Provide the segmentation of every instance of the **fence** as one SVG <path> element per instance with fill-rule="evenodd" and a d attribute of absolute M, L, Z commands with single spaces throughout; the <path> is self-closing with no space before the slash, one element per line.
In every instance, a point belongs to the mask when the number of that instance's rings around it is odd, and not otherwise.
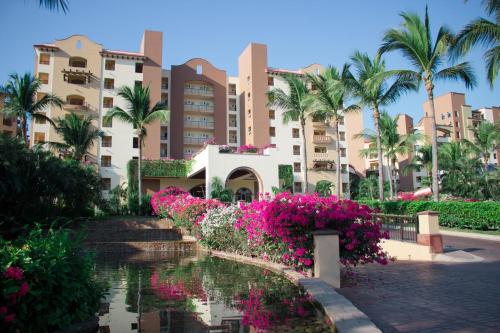
<path fill-rule="evenodd" d="M 380 222 L 382 227 L 382 230 L 388 232 L 390 239 L 408 242 L 417 242 L 417 236 L 419 232 L 419 225 L 417 216 L 405 215 L 397 215 L 383 214 L 373 213 L 372 216 L 373 220 Z"/>

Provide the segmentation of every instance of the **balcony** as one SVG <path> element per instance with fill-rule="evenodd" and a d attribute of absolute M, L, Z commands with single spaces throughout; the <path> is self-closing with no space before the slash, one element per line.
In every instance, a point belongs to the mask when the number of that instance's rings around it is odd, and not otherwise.
<path fill-rule="evenodd" d="M 330 136 L 322 135 L 314 135 L 313 138 L 313 142 L 315 143 L 319 143 L 328 144 L 332 142 L 332 138 Z"/>
<path fill-rule="evenodd" d="M 187 128 L 195 128 L 210 129 L 214 129 L 214 122 L 212 121 L 184 121 L 184 127 Z"/>
<path fill-rule="evenodd" d="M 203 145 L 208 139 L 209 138 L 202 137 L 184 137 L 184 144 L 187 145 L 198 145 L 196 146 Z"/>
<path fill-rule="evenodd" d="M 184 104 L 184 110 L 187 111 L 201 112 L 212 113 L 214 112 L 214 107 L 210 105 L 211 106 L 205 105 L 188 104 Z"/>
<path fill-rule="evenodd" d="M 236 104 L 230 104 L 229 107 L 229 111 L 237 111 L 237 107 Z"/>
<path fill-rule="evenodd" d="M 323 153 L 319 153 L 315 152 L 314 151 L 313 156 L 316 159 L 321 159 L 325 160 L 328 159 L 329 155 L 327 152 Z"/>
<path fill-rule="evenodd" d="M 65 69 L 62 70 L 63 76 L 64 81 L 70 83 L 81 84 L 85 84 L 85 82 L 90 83 L 91 79 L 93 75 L 89 69 L 89 71 L 81 70 L 73 70 L 70 68 L 69 70 Z"/>
<path fill-rule="evenodd" d="M 321 120 L 322 121 L 317 121 L 313 120 L 312 123 L 313 127 L 318 128 L 325 128 L 329 125 L 328 124 Z"/>
<path fill-rule="evenodd" d="M 87 103 L 79 104 L 74 104 L 66 103 L 63 105 L 63 109 L 67 111 L 76 112 L 90 112 L 94 110 L 91 105 Z"/>
<path fill-rule="evenodd" d="M 193 154 L 194 153 L 184 153 L 183 155 L 184 159 L 191 159 L 191 158 Z"/>
<path fill-rule="evenodd" d="M 214 95 L 214 94 L 213 90 L 209 89 L 193 88 L 185 88 L 184 90 L 184 94 L 187 95 L 201 96 L 208 97 L 213 97 Z"/>
<path fill-rule="evenodd" d="M 237 122 L 235 121 L 229 121 L 229 127 L 233 127 L 233 128 L 237 127 Z"/>

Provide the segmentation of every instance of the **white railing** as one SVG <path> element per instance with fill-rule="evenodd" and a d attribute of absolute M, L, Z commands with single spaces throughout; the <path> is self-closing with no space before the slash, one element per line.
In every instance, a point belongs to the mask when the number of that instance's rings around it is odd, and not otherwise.
<path fill-rule="evenodd" d="M 313 138 L 313 142 L 318 143 L 330 143 L 332 142 L 332 138 L 330 136 L 322 135 L 314 135 Z"/>
<path fill-rule="evenodd" d="M 190 144 L 203 145 L 205 141 L 209 140 L 207 139 L 209 138 L 199 137 L 184 137 L 184 144 Z"/>
<path fill-rule="evenodd" d="M 185 127 L 198 128 L 202 128 L 213 129 L 214 127 L 214 122 L 212 121 L 184 121 L 184 125 Z"/>
<path fill-rule="evenodd" d="M 315 157 L 313 158 L 322 159 L 327 159 L 328 157 L 328 153 L 317 153 L 315 152 L 313 156 Z"/>
<path fill-rule="evenodd" d="M 185 111 L 195 111 L 208 112 L 212 112 L 214 111 L 214 107 L 212 106 L 203 105 L 189 104 L 184 104 L 184 107 Z"/>
<path fill-rule="evenodd" d="M 214 94 L 213 90 L 196 88 L 185 88 L 184 90 L 184 94 L 191 95 L 212 96 L 214 95 Z"/>

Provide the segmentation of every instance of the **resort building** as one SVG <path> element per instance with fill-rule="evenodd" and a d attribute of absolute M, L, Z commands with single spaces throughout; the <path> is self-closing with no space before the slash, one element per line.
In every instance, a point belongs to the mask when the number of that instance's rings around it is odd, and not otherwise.
<path fill-rule="evenodd" d="M 238 160 L 240 171 L 230 174 L 228 180 L 248 181 L 245 186 L 235 181 L 233 189 L 235 193 L 242 188 L 253 195 L 281 185 L 277 176 L 279 165 L 290 165 L 293 175 L 293 192 L 313 191 L 317 181 L 328 180 L 348 195 L 350 177 L 363 176 L 365 162 L 357 153 L 363 146 L 363 139 L 354 139 L 353 135 L 363 130 L 362 112 L 345 114 L 340 123 L 340 142 L 335 141 L 332 126 L 321 119 L 308 119 L 305 129 L 306 147 L 302 143 L 299 121 L 283 122 L 283 110 L 268 106 L 267 93 L 274 88 L 288 89 L 282 75 L 296 75 L 303 78 L 306 73 L 320 74 L 324 68 L 316 64 L 296 70 L 287 70 L 268 67 L 267 45 L 250 43 L 238 58 L 238 76 L 228 76 L 225 70 L 217 68 L 205 59 L 195 58 L 167 69 L 162 67 L 162 32 L 145 31 L 139 52 L 110 50 L 82 35 L 75 35 L 47 44 L 34 45 L 36 55 L 35 74 L 43 83 L 40 98 L 45 93 L 52 93 L 62 98 L 66 103 L 62 109 L 54 106 L 46 107 L 46 115 L 53 119 L 73 113 L 94 116 L 94 125 L 104 132 L 102 139 L 86 157 L 86 161 L 98 163 L 103 182 L 103 190 L 107 191 L 127 181 L 127 165 L 131 159 L 138 159 L 138 140 L 133 127 L 116 119 L 107 123 L 103 118 L 110 109 L 116 106 L 127 108 L 125 102 L 118 94 L 118 89 L 123 86 L 141 85 L 150 87 L 152 104 L 163 100 L 170 108 L 170 118 L 168 122 L 149 124 L 143 150 L 143 157 L 148 160 L 172 159 L 177 160 L 191 159 L 204 150 L 207 143 L 228 146 L 221 150 L 235 154 L 222 153 L 216 161 L 206 161 L 205 171 L 213 165 L 226 164 L 231 160 Z M 144 177 L 144 192 L 152 192 L 171 184 L 190 190 L 194 188 L 210 194 L 206 186 L 207 180 L 198 173 L 195 178 Z M 35 122 L 31 125 L 31 144 L 61 140 L 50 124 Z M 258 181 L 269 177 L 250 171 L 247 166 L 249 157 L 260 161 L 262 156 L 267 156 L 264 167 L 271 169 L 274 179 L 258 186 Z M 340 145 L 341 184 L 335 184 L 336 145 Z M 241 161 L 237 156 L 238 147 L 247 145 L 259 148 L 254 154 L 246 154 Z M 308 184 L 304 184 L 303 169 L 308 168 Z M 305 148 L 307 153 L 307 166 L 303 163 L 302 152 Z"/>
<path fill-rule="evenodd" d="M 5 117 L 3 113 L 1 111 L 0 114 L 0 133 L 2 133 L 12 137 L 16 136 L 17 127 L 16 118 L 11 118 Z M 3 109 L 4 105 L 4 98 L 5 98 L 1 93 L 0 96 L 0 110 Z"/>

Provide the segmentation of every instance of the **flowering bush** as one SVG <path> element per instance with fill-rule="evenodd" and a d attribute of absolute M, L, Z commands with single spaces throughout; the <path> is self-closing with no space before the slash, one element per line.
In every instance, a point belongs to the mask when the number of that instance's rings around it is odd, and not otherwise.
<path fill-rule="evenodd" d="M 174 211 L 173 205 L 181 202 L 183 197 L 189 194 L 185 191 L 173 186 L 171 186 L 166 188 L 155 193 L 151 198 L 151 205 L 154 214 L 160 217 L 165 218 L 173 218 Z"/>
<path fill-rule="evenodd" d="M 16 318 L 17 307 L 20 302 L 20 299 L 28 293 L 30 288 L 24 277 L 24 273 L 21 268 L 13 266 L 9 266 L 0 277 L 0 328 L 2 332 L 13 331 L 14 329 L 14 322 Z"/>
<path fill-rule="evenodd" d="M 243 145 L 238 148 L 237 152 L 242 153 L 256 153 L 258 150 L 258 148 L 252 145 Z"/>
<path fill-rule="evenodd" d="M 271 259 L 281 261 L 291 266 L 301 269 L 308 268 L 313 265 L 313 230 L 334 229 L 339 231 L 341 260 L 345 264 L 367 263 L 376 261 L 382 264 L 388 263 L 386 256 L 379 246 L 380 239 L 387 236 L 381 232 L 379 223 L 371 222 L 371 211 L 368 207 L 349 200 L 337 200 L 335 196 L 325 197 L 320 197 L 316 194 L 308 195 L 292 195 L 288 192 L 278 193 L 274 199 L 267 197 L 241 205 L 242 214 L 234 227 L 239 228 L 244 228 L 248 234 L 251 246 L 264 249 L 266 255 Z"/>

